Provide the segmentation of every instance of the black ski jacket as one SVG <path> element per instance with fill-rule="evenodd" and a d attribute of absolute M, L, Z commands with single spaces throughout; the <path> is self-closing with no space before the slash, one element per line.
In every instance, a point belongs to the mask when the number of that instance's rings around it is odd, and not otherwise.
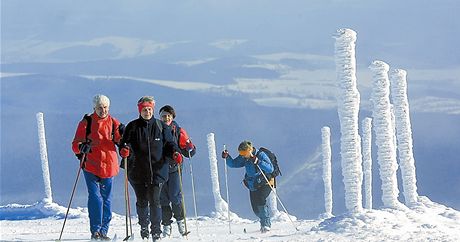
<path fill-rule="evenodd" d="M 130 149 L 130 155 L 128 158 L 128 175 L 131 182 L 137 184 L 143 183 L 146 184 L 158 184 L 166 182 L 168 178 L 168 162 L 164 161 L 166 156 L 171 157 L 175 151 L 181 152 L 174 141 L 170 127 L 163 122 L 153 117 L 149 120 L 144 120 L 141 116 L 137 119 L 132 121 L 126 126 L 121 142 L 122 145 L 127 145 Z"/>

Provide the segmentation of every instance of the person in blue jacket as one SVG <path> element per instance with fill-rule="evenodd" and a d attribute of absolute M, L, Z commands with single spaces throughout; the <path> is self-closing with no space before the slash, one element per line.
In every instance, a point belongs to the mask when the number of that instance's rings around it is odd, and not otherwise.
<path fill-rule="evenodd" d="M 262 175 L 261 170 L 265 173 L 273 173 L 274 167 L 267 154 L 262 151 L 258 151 L 255 149 L 250 141 L 245 140 L 239 144 L 238 150 L 240 155 L 233 159 L 226 149 L 222 152 L 222 156 L 226 161 L 226 165 L 231 168 L 238 168 L 245 167 L 246 171 L 244 183 L 250 192 L 250 200 L 252 208 L 256 216 L 259 217 L 261 226 L 260 231 L 263 233 L 270 231 L 271 225 L 269 210 L 267 203 L 267 199 L 271 191 L 271 186 L 275 185 L 273 177 L 267 182 L 266 178 Z"/>

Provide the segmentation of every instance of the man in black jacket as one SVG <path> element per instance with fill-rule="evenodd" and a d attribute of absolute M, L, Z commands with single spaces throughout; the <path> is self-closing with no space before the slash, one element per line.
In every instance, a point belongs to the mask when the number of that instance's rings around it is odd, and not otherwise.
<path fill-rule="evenodd" d="M 119 153 L 124 157 L 128 157 L 128 173 L 129 181 L 135 192 L 136 196 L 136 208 L 141 228 L 141 235 L 142 239 L 149 237 L 149 221 L 153 241 L 158 240 L 161 236 L 161 213 L 160 194 L 162 186 L 168 179 L 169 164 L 165 161 L 165 157 L 169 157 L 179 163 L 183 161 L 177 145 L 174 141 L 170 127 L 159 120 L 153 117 L 155 102 L 152 96 L 144 96 L 138 102 L 139 118 L 132 121 L 127 125 L 122 138 L 121 143 L 123 146 Z"/>

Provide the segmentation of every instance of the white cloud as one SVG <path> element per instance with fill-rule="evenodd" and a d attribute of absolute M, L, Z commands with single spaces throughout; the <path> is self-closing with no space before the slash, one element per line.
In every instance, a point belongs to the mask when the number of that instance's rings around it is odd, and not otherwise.
<path fill-rule="evenodd" d="M 210 43 L 211 46 L 222 49 L 227 50 L 227 51 L 232 49 L 248 41 L 244 39 L 226 39 L 224 40 L 220 40 Z"/>

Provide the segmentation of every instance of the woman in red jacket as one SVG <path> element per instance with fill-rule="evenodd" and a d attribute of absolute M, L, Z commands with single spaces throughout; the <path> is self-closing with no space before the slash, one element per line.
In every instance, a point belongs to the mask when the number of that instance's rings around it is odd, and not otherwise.
<path fill-rule="evenodd" d="M 108 97 L 98 94 L 93 99 L 93 106 L 94 112 L 90 115 L 86 115 L 79 123 L 72 144 L 72 150 L 81 161 L 82 166 L 89 195 L 88 198 L 88 208 L 90 223 L 91 239 L 100 240 L 111 240 L 107 235 L 112 215 L 111 207 L 112 189 L 112 183 L 113 177 L 117 175 L 119 170 L 117 150 L 115 145 L 119 143 L 121 136 L 120 130 L 122 126 L 119 121 L 109 115 L 109 111 L 110 101 Z"/>

